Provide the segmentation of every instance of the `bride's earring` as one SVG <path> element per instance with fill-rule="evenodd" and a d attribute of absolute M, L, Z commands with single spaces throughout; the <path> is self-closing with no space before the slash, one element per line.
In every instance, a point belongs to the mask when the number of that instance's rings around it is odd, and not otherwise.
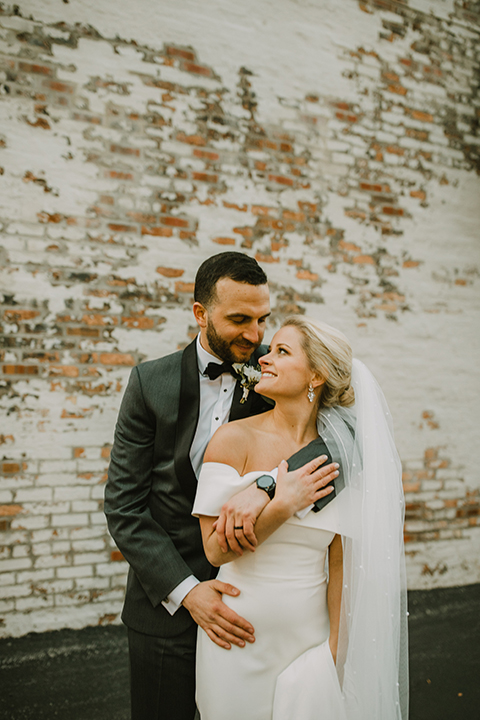
<path fill-rule="evenodd" d="M 315 397 L 314 389 L 311 383 L 310 383 L 308 387 L 307 395 L 309 402 L 311 402 L 312 403 L 314 401 Z"/>

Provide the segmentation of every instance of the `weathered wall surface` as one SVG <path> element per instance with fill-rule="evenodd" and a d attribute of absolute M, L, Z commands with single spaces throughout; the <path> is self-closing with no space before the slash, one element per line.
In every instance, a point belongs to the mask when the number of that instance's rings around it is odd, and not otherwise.
<path fill-rule="evenodd" d="M 407 500 L 406 537 L 411 588 L 480 582 L 479 472 L 473 451 L 478 443 L 479 279 L 478 239 L 480 172 L 479 4 L 449 0 L 281 1 L 245 2 L 144 0 L 134 13 L 128 0 L 74 3 L 32 0 L 0 7 L 0 217 L 3 344 L 1 351 L 1 452 L 0 527 L 2 538 L 0 621 L 3 635 L 118 621 L 127 567 L 107 534 L 102 508 L 103 488 L 117 410 L 129 371 L 135 363 L 178 349 L 195 333 L 190 307 L 194 270 L 206 256 L 228 248 L 254 254 L 270 276 L 274 313 L 270 332 L 286 312 L 301 311 L 339 326 L 382 383 L 395 419 Z"/>

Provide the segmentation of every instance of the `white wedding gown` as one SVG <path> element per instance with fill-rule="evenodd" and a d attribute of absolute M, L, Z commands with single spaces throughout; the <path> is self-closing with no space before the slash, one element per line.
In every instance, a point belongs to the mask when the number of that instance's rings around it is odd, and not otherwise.
<path fill-rule="evenodd" d="M 221 567 L 218 579 L 233 585 L 241 591 L 238 597 L 223 596 L 224 602 L 254 626 L 256 641 L 241 648 L 234 646 L 228 651 L 219 647 L 199 628 L 197 650 L 197 703 L 202 720 L 345 720 L 345 710 L 336 670 L 328 643 L 329 627 L 326 592 L 327 582 L 325 563 L 328 547 L 341 527 L 339 520 L 339 499 L 342 493 L 318 513 L 309 512 L 303 519 L 291 518 L 252 553 L 247 552 L 241 557 Z M 207 463 L 203 466 L 193 513 L 197 515 L 217 516 L 223 503 L 235 493 L 248 486 L 265 470 L 241 476 L 230 466 L 218 463 Z"/>

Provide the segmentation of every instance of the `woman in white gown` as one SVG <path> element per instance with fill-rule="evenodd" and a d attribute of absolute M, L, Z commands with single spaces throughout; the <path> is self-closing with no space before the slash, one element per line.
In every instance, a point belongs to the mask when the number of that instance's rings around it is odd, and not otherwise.
<path fill-rule="evenodd" d="M 274 410 L 221 427 L 212 439 L 206 453 L 193 512 L 200 517 L 205 551 L 211 563 L 221 567 L 218 578 L 237 587 L 241 595 L 222 599 L 255 627 L 255 642 L 226 651 L 214 644 L 200 628 L 197 649 L 197 703 L 203 720 L 407 720 L 406 612 L 403 543 L 403 501 L 400 466 L 394 444 L 388 409 L 380 389 L 363 364 L 353 359 L 350 347 L 343 334 L 325 324 L 293 316 L 274 337 L 269 354 L 260 359 L 262 377 L 254 390 L 275 401 Z M 221 550 L 214 525 L 225 501 L 266 473 L 276 478 L 275 494 L 255 522 L 257 548 L 240 556 Z M 332 491 L 316 480 L 314 463 L 292 476 L 283 461 L 321 435 L 333 459 L 341 464 L 341 480 L 331 501 L 317 513 L 312 504 Z"/>

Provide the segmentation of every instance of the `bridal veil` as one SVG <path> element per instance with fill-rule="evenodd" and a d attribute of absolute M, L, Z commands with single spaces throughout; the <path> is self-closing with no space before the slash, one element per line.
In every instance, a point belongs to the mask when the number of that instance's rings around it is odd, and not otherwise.
<path fill-rule="evenodd" d="M 342 498 L 342 513 L 349 529 L 342 535 L 344 559 L 343 589 L 337 661 L 337 670 L 348 720 L 408 720 L 407 604 L 403 538 L 404 504 L 400 461 L 394 442 L 392 421 L 384 395 L 374 377 L 361 361 L 353 359 L 352 382 L 355 392 L 355 405 L 351 408 L 336 407 L 320 410 L 318 418 L 318 430 L 334 458 L 338 458 L 342 466 L 344 487 L 334 502 Z"/>

